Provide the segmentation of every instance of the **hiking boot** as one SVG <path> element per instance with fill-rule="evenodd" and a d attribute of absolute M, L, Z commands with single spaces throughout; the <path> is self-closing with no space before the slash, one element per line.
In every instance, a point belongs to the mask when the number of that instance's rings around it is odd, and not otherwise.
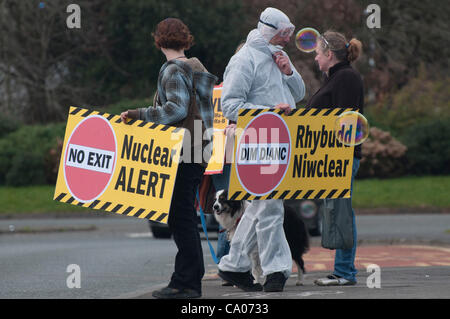
<path fill-rule="evenodd" d="M 197 292 L 196 290 L 190 289 L 180 289 L 174 288 L 166 287 L 159 290 L 154 291 L 152 292 L 152 296 L 159 299 L 184 299 L 199 298 L 201 297 L 201 293 Z"/>
<path fill-rule="evenodd" d="M 342 286 L 355 285 L 357 281 L 354 281 L 348 280 L 339 276 L 332 274 L 333 275 L 329 275 L 325 278 L 321 278 L 314 281 L 315 284 L 321 286 Z"/>
<path fill-rule="evenodd" d="M 282 272 L 277 272 L 268 275 L 263 287 L 265 292 L 279 292 L 283 291 L 285 283 L 287 279 Z"/>
<path fill-rule="evenodd" d="M 254 284 L 254 279 L 250 272 L 250 271 L 244 273 L 240 272 L 233 272 L 223 271 L 219 270 L 218 274 L 223 280 L 228 282 L 247 292 L 253 292 L 262 291 L 263 287 L 259 284 Z"/>

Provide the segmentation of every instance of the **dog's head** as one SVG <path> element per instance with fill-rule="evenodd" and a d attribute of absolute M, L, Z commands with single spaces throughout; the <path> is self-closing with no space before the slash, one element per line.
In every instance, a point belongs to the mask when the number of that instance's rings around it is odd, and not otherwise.
<path fill-rule="evenodd" d="M 221 190 L 216 193 L 215 201 L 213 207 L 214 213 L 218 215 L 225 214 L 230 214 L 231 217 L 233 217 L 235 213 L 241 209 L 242 207 L 242 201 L 237 201 L 227 200 L 228 194 L 227 195 L 227 190 Z"/>

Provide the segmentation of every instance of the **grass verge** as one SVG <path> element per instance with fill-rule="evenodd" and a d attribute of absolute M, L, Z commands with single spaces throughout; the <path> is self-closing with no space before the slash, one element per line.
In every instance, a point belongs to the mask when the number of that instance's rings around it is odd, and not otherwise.
<path fill-rule="evenodd" d="M 446 209 L 450 211 L 450 198 L 449 194 L 450 186 L 450 176 L 434 176 L 432 177 L 410 177 L 382 180 L 375 179 L 369 180 L 355 180 L 354 187 L 353 204 L 355 208 L 395 208 L 422 209 L 427 208 L 434 209 Z"/>
<path fill-rule="evenodd" d="M 377 180 L 379 179 L 365 180 L 355 180 L 354 186 L 353 205 L 355 209 L 405 209 L 411 211 L 417 210 L 421 212 L 426 211 L 434 212 L 441 211 L 450 211 L 450 198 L 449 194 L 450 184 L 450 176 L 436 176 L 432 177 L 408 177 L 395 179 Z M 45 186 L 13 187 L 0 187 L 0 197 L 1 201 L 0 210 L 0 217 L 26 215 L 32 214 L 39 215 L 61 213 L 77 213 L 82 214 L 91 210 L 73 205 L 53 201 L 53 196 L 55 187 L 50 185 Z"/>
<path fill-rule="evenodd" d="M 63 212 L 71 213 L 87 211 L 87 209 L 73 205 L 58 202 L 53 200 L 55 186 L 47 185 L 43 185 L 41 186 L 13 187 L 0 187 L 0 198 L 5 199 L 0 206 L 0 216 L 10 215 L 31 214 L 45 214 Z"/>

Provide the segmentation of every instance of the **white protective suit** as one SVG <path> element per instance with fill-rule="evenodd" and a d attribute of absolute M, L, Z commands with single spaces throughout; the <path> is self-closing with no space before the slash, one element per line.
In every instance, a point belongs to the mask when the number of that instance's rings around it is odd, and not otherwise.
<path fill-rule="evenodd" d="M 239 52 L 232 57 L 225 71 L 222 95 L 222 112 L 230 120 L 237 121 L 238 110 L 242 108 L 272 108 L 281 103 L 287 103 L 294 109 L 297 102 L 301 101 L 305 94 L 305 87 L 302 78 L 291 63 L 292 75 L 288 76 L 282 73 L 272 58 L 272 52 L 281 50 L 267 43 L 276 34 L 277 30 L 259 22 L 258 27 L 250 32 L 244 45 Z M 257 244 L 264 277 L 274 272 L 282 272 L 288 278 L 292 269 L 292 260 L 290 250 L 283 229 L 284 209 L 282 200 L 257 200 L 252 202 L 245 212 L 238 226 L 231 242 L 230 253 L 222 258 L 218 266 L 221 271 L 244 272 L 250 271 L 252 266 L 249 255 Z M 260 20 L 275 26 L 280 26 L 292 25 L 286 15 L 277 9 L 268 8 L 261 15 Z"/>

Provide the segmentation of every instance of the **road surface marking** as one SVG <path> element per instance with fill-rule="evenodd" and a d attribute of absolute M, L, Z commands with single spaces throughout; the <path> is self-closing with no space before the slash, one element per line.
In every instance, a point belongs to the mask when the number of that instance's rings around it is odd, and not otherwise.
<path fill-rule="evenodd" d="M 153 235 L 149 232 L 145 232 L 143 233 L 126 233 L 125 236 L 129 238 L 153 238 Z"/>

